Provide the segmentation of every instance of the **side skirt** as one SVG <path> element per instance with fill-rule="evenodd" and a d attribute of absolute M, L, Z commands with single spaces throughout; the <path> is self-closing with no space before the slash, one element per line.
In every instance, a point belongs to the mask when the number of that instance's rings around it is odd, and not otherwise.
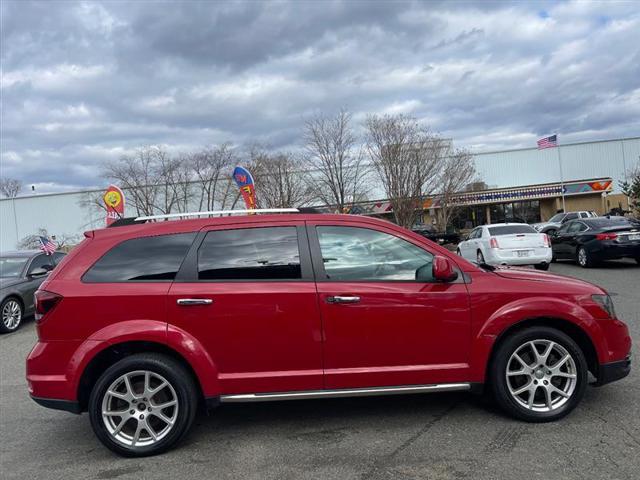
<path fill-rule="evenodd" d="M 404 386 L 375 387 L 351 389 L 322 390 L 268 393 L 259 393 L 224 395 L 220 396 L 219 401 L 223 403 L 255 402 L 330 398 L 387 395 L 408 394 L 415 394 L 435 392 L 471 391 L 473 386 L 469 383 L 450 383 L 448 384 L 414 385 Z"/>

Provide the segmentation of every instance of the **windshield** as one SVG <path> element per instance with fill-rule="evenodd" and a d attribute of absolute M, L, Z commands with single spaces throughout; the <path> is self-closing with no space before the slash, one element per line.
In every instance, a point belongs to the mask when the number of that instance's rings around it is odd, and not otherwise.
<path fill-rule="evenodd" d="M 528 225 L 508 225 L 496 227 L 490 227 L 489 230 L 490 235 L 495 236 L 514 234 L 523 234 L 538 233 L 534 228 Z"/>
<path fill-rule="evenodd" d="M 549 220 L 549 222 L 554 223 L 561 222 L 565 215 L 564 213 L 560 213 L 555 215 Z"/>
<path fill-rule="evenodd" d="M 0 257 L 0 278 L 15 278 L 20 277 L 24 267 L 28 260 L 28 257 Z"/>

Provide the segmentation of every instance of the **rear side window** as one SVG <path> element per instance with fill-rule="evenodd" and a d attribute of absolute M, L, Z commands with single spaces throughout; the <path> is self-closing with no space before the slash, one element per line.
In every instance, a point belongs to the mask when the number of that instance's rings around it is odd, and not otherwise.
<path fill-rule="evenodd" d="M 297 231 L 296 227 L 262 227 L 243 229 L 212 231 L 208 232 L 198 252 L 198 279 L 203 280 L 293 280 L 301 278 L 301 269 Z"/>
<path fill-rule="evenodd" d="M 176 234 L 137 238 L 125 241 L 115 246 L 99 259 L 84 275 L 82 281 L 90 283 L 126 282 L 131 281 L 169 281 L 174 279 L 187 252 L 197 233 Z"/>
<path fill-rule="evenodd" d="M 490 235 L 495 236 L 515 234 L 521 234 L 538 233 L 534 228 L 528 225 L 504 225 L 506 226 L 490 227 L 489 230 Z"/>

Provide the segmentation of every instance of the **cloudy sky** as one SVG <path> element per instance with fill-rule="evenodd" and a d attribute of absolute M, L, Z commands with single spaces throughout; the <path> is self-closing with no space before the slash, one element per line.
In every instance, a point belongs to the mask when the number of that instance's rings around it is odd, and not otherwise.
<path fill-rule="evenodd" d="M 104 185 L 99 175 L 101 165 L 140 145 L 163 144 L 175 152 L 230 140 L 237 144 L 259 141 L 278 149 L 298 149 L 304 119 L 319 113 L 333 114 L 343 106 L 353 112 L 357 124 L 369 113 L 408 113 L 462 145 L 476 151 L 532 146 L 539 135 L 558 132 L 562 142 L 640 135 L 640 2 L 419 2 L 347 1 L 245 2 L 73 2 L 55 1 L 33 2 L 5 0 L 1 2 L 1 175 L 19 179 L 43 192 Z"/>

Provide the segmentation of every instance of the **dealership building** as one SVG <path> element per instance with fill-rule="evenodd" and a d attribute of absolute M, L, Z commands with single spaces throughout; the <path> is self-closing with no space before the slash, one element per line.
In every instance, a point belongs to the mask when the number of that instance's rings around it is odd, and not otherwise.
<path fill-rule="evenodd" d="M 628 210 L 627 198 L 622 194 L 620 185 L 629 171 L 640 166 L 640 137 L 616 139 L 568 144 L 541 150 L 532 148 L 473 153 L 479 181 L 467 190 L 456 195 L 455 202 L 459 207 L 454 223 L 457 228 L 470 228 L 479 224 L 503 222 L 507 220 L 522 220 L 528 222 L 544 221 L 563 208 L 563 196 L 566 211 L 590 210 L 602 215 L 614 209 Z M 0 250 L 14 249 L 21 239 L 45 228 L 50 235 L 67 236 L 79 235 L 86 230 L 104 227 L 104 212 L 86 199 L 98 192 L 85 192 L 27 195 L 9 199 L 0 199 Z M 389 201 L 381 199 L 359 203 L 352 208 L 352 213 L 384 217 L 390 217 L 393 211 Z M 437 214 L 439 200 L 437 196 L 424 199 L 421 222 L 430 223 Z M 382 198 L 382 193 L 372 193 L 369 198 Z M 374 187 L 377 192 L 383 191 L 378 187 Z"/>

